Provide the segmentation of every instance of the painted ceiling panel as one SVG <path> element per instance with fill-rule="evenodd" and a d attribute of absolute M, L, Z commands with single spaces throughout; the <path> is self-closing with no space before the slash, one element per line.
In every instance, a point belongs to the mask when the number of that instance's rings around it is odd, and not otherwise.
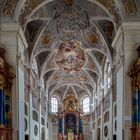
<path fill-rule="evenodd" d="M 35 57 L 39 66 L 40 77 L 44 77 L 48 89 L 51 94 L 53 92 L 60 87 L 70 87 L 71 91 L 77 96 L 80 92 L 73 86 L 77 85 L 80 89 L 84 88 L 87 94 L 91 94 L 96 85 L 98 78 L 102 73 L 102 64 L 105 57 L 111 56 L 110 51 L 111 44 L 114 37 L 115 28 L 114 19 L 118 25 L 120 23 L 120 19 L 117 8 L 114 1 L 102 1 L 98 0 L 93 2 L 89 0 L 54 0 L 50 1 L 38 0 L 27 0 L 23 5 L 19 18 L 18 18 L 20 23 L 25 30 L 25 35 L 28 42 L 29 46 L 28 50 L 30 58 L 30 64 Z M 111 13 L 115 17 L 112 19 Z M 67 92 L 67 88 L 65 88 L 65 93 Z M 104 18 L 107 19 L 109 20 L 104 20 Z M 96 21 L 93 20 L 96 19 Z"/>
<path fill-rule="evenodd" d="M 95 50 L 91 51 L 92 53 L 96 58 L 100 65 L 102 65 L 103 61 L 105 56 L 100 52 Z"/>
<path fill-rule="evenodd" d="M 91 79 L 92 78 L 96 83 L 98 79 L 98 76 L 95 72 L 88 70 L 87 71 L 90 75 Z"/>
<path fill-rule="evenodd" d="M 88 8 L 88 13 L 90 17 L 97 16 L 109 17 L 109 15 L 100 7 L 96 4 L 92 2 L 83 0 L 76 0 L 75 2 L 74 0 L 74 5 L 81 7 L 82 7 L 83 10 L 87 10 Z M 51 1 L 53 2 L 50 2 L 45 5 L 35 12 L 31 17 L 32 18 L 36 18 L 36 17 L 40 18 L 53 17 L 53 13 L 51 11 L 57 10 L 57 6 L 55 5 L 59 4 L 55 1 Z"/>
<path fill-rule="evenodd" d="M 37 35 L 39 29 L 43 23 L 41 20 L 37 20 L 30 22 L 27 24 L 26 33 L 25 31 L 26 37 L 29 43 L 30 41 L 32 44 Z"/>
<path fill-rule="evenodd" d="M 106 37 L 109 43 L 111 43 L 113 40 L 115 35 L 115 31 L 113 23 L 109 21 L 103 20 L 101 20 L 98 22 Z"/>
<path fill-rule="evenodd" d="M 49 56 L 50 52 L 51 51 L 47 51 L 40 53 L 37 57 L 38 61 L 40 62 L 40 66 L 42 66 L 47 57 Z"/>
<path fill-rule="evenodd" d="M 88 94 L 92 94 L 92 90 L 95 86 L 98 76 L 95 76 L 95 74 L 100 75 L 101 73 L 101 64 L 103 59 L 109 52 L 107 47 L 105 41 L 101 35 L 101 33 L 94 24 L 91 24 L 89 19 L 93 10 L 87 11 L 83 9 L 92 6 L 97 6 L 96 9 L 97 11 L 92 15 L 97 14 L 101 14 L 106 17 L 108 15 L 99 7 L 96 4 L 88 5 L 92 2 L 88 2 L 83 8 L 82 5 L 85 1 L 82 0 L 79 6 L 76 0 L 74 4 L 66 6 L 66 3 L 58 3 L 54 2 L 50 3 L 46 7 L 46 11 L 49 11 L 49 15 L 45 14 L 46 13 L 41 13 L 40 18 L 42 16 L 46 17 L 47 16 L 51 16 L 51 20 L 45 24 L 47 24 L 44 29 L 38 40 L 37 44 L 34 49 L 34 55 L 39 55 L 38 58 L 40 58 L 40 64 L 45 64 L 42 69 L 44 75 L 47 71 L 54 70 L 54 72 L 50 74 L 50 72 L 46 74 L 47 87 L 48 87 L 51 94 L 60 87 L 66 86 L 70 87 L 76 96 L 78 92 L 74 89 L 74 85 L 84 88 Z M 45 59 L 48 54 L 45 52 L 45 48 L 50 51 L 50 58 L 48 55 L 48 59 Z M 88 72 L 87 70 L 93 71 L 94 75 Z M 55 9 L 50 11 L 50 6 Z M 99 53 L 98 50 L 104 53 Z M 65 94 L 66 94 L 68 89 L 66 89 Z M 89 53 L 90 49 L 93 51 Z M 42 8 L 43 11 L 45 8 Z M 38 15 L 33 15 L 36 16 Z"/>

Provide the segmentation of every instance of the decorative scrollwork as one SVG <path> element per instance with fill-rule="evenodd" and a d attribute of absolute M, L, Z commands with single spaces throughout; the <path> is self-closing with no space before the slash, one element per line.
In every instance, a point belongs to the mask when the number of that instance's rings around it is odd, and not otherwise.
<path fill-rule="evenodd" d="M 5 49 L 4 48 L 0 48 L 0 88 L 3 89 L 11 89 L 12 85 L 12 81 L 15 77 L 14 70 L 13 71 L 13 66 L 7 63 L 4 56 L 5 52 Z"/>

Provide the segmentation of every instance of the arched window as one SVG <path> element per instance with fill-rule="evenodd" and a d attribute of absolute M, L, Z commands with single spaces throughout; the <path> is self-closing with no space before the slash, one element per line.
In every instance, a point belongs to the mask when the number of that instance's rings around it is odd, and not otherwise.
<path fill-rule="evenodd" d="M 52 97 L 51 102 L 51 112 L 53 113 L 57 113 L 58 111 L 58 99 L 56 97 Z"/>
<path fill-rule="evenodd" d="M 86 97 L 84 98 L 82 104 L 83 102 L 83 112 L 88 113 L 90 111 L 89 104 L 90 106 L 90 102 L 89 97 Z"/>

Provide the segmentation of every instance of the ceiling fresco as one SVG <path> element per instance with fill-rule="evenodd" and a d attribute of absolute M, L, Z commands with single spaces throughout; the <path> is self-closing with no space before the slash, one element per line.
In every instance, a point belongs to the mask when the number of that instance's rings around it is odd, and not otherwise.
<path fill-rule="evenodd" d="M 55 57 L 55 61 L 57 65 L 61 68 L 62 68 L 66 71 L 72 73 L 80 70 L 85 65 L 87 61 L 86 59 L 86 55 L 85 51 L 81 48 L 81 46 L 80 42 L 76 42 L 76 41 L 71 40 L 69 41 L 64 42 L 60 45 Z"/>
<path fill-rule="evenodd" d="M 125 0 L 116 2 L 115 0 L 47 0 L 25 0 L 23 3 L 23 0 L 0 0 L 0 10 L 2 17 L 6 17 L 6 19 L 13 16 L 16 20 L 21 26 L 25 34 L 27 41 L 29 45 L 28 50 L 27 49 L 30 63 L 29 65 L 31 66 L 34 59 L 36 59 L 38 67 L 38 71 L 39 77 L 44 77 L 47 89 L 50 96 L 57 91 L 57 93 L 63 97 L 68 94 L 72 94 L 78 97 L 81 95 L 88 94 L 91 96 L 98 82 L 102 75 L 104 62 L 107 57 L 111 64 L 112 61 L 113 51 L 111 45 L 122 19 L 122 15 L 132 16 L 137 14 L 140 8 L 138 8 L 139 2 L 135 2 L 132 0 Z M 123 11 L 120 10 L 120 5 L 123 5 Z M 125 14 L 121 13 L 125 11 Z"/>
<path fill-rule="evenodd" d="M 58 92 L 59 87 L 63 88 L 63 97 L 71 92 L 77 96 L 80 92 L 75 89 L 74 86 L 78 87 L 79 91 L 84 90 L 91 96 L 96 86 L 97 81 L 99 76 L 101 76 L 102 67 L 102 63 L 105 57 L 110 56 L 110 52 L 103 34 L 101 33 L 107 30 L 108 26 L 105 26 L 103 31 L 99 30 L 97 25 L 91 22 L 90 18 L 91 16 L 96 17 L 98 14 L 102 16 L 108 17 L 107 13 L 101 8 L 96 6 L 95 8 L 95 4 L 91 5 L 96 9 L 94 14 L 92 16 L 91 11 L 87 11 L 85 6 L 81 8 L 81 6 L 77 0 L 74 1 L 70 4 L 63 0 L 58 3 L 53 1 L 41 8 L 46 10 L 44 11 L 52 11 L 48 14 L 42 13 L 35 13 L 32 17 L 36 19 L 36 17 L 43 20 L 41 21 L 46 24 L 41 32 L 40 32 L 38 40 L 32 51 L 35 58 L 40 61 L 40 66 L 42 70 L 40 75 L 45 75 L 46 84 L 49 92 L 48 92 L 51 97 L 57 90 L 57 94 L 62 92 Z M 112 30 L 111 28 L 111 32 L 115 31 L 114 30 L 114 25 Z M 45 51 L 50 52 L 45 55 Z M 29 26 L 30 22 L 26 25 Z M 89 1 L 88 4 L 92 4 Z M 82 3 L 85 5 L 83 0 Z"/>
<path fill-rule="evenodd" d="M 70 87 L 72 86 L 63 86 L 65 87 L 61 87 L 55 90 L 53 94 L 53 96 L 56 96 L 61 98 L 65 98 L 65 97 L 70 95 L 74 96 L 79 99 L 83 98 L 82 97 L 87 95 L 88 94 L 87 91 L 76 86 Z"/>

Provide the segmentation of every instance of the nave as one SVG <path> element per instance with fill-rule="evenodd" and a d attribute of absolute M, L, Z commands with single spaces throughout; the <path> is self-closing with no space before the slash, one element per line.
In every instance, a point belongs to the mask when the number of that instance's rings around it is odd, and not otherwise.
<path fill-rule="evenodd" d="M 0 0 L 0 140 L 140 140 L 140 0 L 48 0 Z"/>

